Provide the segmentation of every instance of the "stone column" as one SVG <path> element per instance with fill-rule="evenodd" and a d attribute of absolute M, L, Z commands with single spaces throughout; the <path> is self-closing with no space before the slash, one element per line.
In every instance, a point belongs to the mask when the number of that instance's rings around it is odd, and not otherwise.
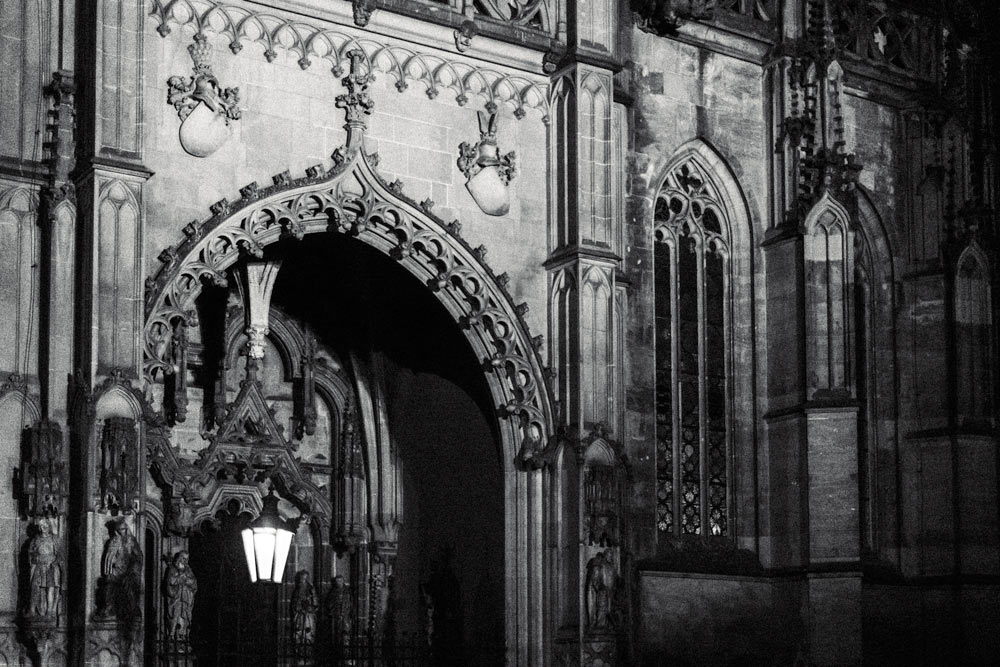
<path fill-rule="evenodd" d="M 815 664 L 854 664 L 861 656 L 861 602 L 858 464 L 858 411 L 852 370 L 853 332 L 853 232 L 856 214 L 854 185 L 860 168 L 845 148 L 841 105 L 843 71 L 837 61 L 830 15 L 826 0 L 809 0 L 804 17 L 791 11 L 784 38 L 808 46 L 800 51 L 793 49 L 768 69 L 774 144 L 772 163 L 770 227 L 764 238 L 767 344 L 765 355 L 767 448 L 761 462 L 761 486 L 768 490 L 761 514 L 760 558 L 765 567 L 800 568 L 807 574 L 802 601 L 806 631 L 805 643 Z"/>
<path fill-rule="evenodd" d="M 143 188 L 151 173 L 143 164 L 142 68 L 146 5 L 142 0 L 79 0 L 76 4 L 75 76 L 77 83 L 77 131 L 76 164 L 72 175 L 77 199 L 75 314 L 74 363 L 77 406 L 70 426 L 72 447 L 71 469 L 81 493 L 71 502 L 68 543 L 76 546 L 70 550 L 68 569 L 78 574 L 69 591 L 71 635 L 70 661 L 79 665 L 109 653 L 128 665 L 141 659 L 141 621 L 133 628 L 120 627 L 116 622 L 94 621 L 95 596 L 106 524 L 112 516 L 97 509 L 96 481 L 99 477 L 98 430 L 102 397 L 112 392 L 124 399 L 121 407 L 102 414 L 142 420 L 142 407 L 130 382 L 140 377 L 143 318 L 143 237 L 144 217 Z M 142 494 L 138 494 L 138 507 L 123 508 L 135 536 L 142 540 L 145 522 L 141 517 Z M 137 458 L 126 466 L 144 475 L 141 463 L 142 441 L 126 455 Z"/>
<path fill-rule="evenodd" d="M 552 590 L 549 604 L 555 618 L 552 643 L 555 660 L 573 664 L 614 664 L 621 629 L 587 622 L 588 570 L 600 569 L 602 578 L 622 575 L 621 562 L 595 565 L 594 554 L 585 548 L 581 453 L 586 443 L 597 437 L 621 437 L 607 431 L 621 425 L 617 338 L 619 309 L 615 303 L 625 295 L 616 284 L 621 262 L 621 199 L 619 176 L 623 166 L 614 162 L 623 155 L 618 149 L 622 118 L 614 113 L 613 73 L 622 67 L 615 59 L 618 15 L 617 3 L 605 0 L 588 3 L 571 3 L 567 10 L 568 51 L 552 78 L 556 98 L 551 115 L 552 170 L 549 256 L 545 264 L 549 274 L 549 357 L 556 372 L 556 384 L 561 408 L 560 425 L 564 430 L 560 452 L 553 464 L 553 502 L 563 509 L 551 519 L 550 535 L 556 546 L 552 566 L 562 590 Z"/>

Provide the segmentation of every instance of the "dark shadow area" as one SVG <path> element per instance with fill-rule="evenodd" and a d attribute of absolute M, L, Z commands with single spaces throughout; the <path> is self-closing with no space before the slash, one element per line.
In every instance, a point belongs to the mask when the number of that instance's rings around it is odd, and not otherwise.
<path fill-rule="evenodd" d="M 271 302 L 289 316 L 307 323 L 346 362 L 354 355 L 362 359 L 381 358 L 384 370 L 389 428 L 403 468 L 402 486 L 404 514 L 392 588 L 394 633 L 406 642 L 429 637 L 433 665 L 503 665 L 504 656 L 504 492 L 503 469 L 493 401 L 485 381 L 483 368 L 457 323 L 429 289 L 395 261 L 357 240 L 332 235 L 276 244 L 267 250 L 283 260 Z"/>
<path fill-rule="evenodd" d="M 200 535 L 193 535 L 190 540 L 190 566 L 199 585 L 192 613 L 191 642 L 198 667 L 227 667 L 235 665 L 250 667 L 269 667 L 278 664 L 279 630 L 277 607 L 279 587 L 269 584 L 253 584 L 249 577 L 239 532 L 249 524 L 249 515 L 234 516 L 220 512 L 219 522 L 212 524 L 207 521 Z"/>

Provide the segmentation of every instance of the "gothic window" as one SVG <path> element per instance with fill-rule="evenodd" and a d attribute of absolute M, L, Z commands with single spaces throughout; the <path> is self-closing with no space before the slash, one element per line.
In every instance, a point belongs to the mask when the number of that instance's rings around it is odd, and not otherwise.
<path fill-rule="evenodd" d="M 731 353 L 729 336 L 730 306 L 729 232 L 726 213 L 718 193 L 694 160 L 687 160 L 670 170 L 656 201 L 654 215 L 654 269 L 655 279 L 657 486 L 657 523 L 659 532 L 676 535 L 726 535 L 729 527 L 728 492 L 730 437 L 729 369 Z"/>
<path fill-rule="evenodd" d="M 964 253 L 958 264 L 955 286 L 956 354 L 958 386 L 958 407 L 960 423 L 964 425 L 984 425 L 991 415 L 993 401 L 991 367 L 991 310 L 988 274 L 983 262 L 973 250 Z"/>

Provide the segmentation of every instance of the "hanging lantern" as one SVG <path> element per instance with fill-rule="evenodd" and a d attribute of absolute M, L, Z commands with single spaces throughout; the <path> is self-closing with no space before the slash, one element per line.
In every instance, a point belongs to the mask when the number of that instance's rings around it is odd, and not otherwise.
<path fill-rule="evenodd" d="M 263 501 L 263 508 L 257 519 L 247 528 L 242 531 L 243 546 L 251 581 L 281 583 L 289 550 L 294 533 L 290 530 L 288 524 L 278 513 L 278 499 L 271 489 Z"/>

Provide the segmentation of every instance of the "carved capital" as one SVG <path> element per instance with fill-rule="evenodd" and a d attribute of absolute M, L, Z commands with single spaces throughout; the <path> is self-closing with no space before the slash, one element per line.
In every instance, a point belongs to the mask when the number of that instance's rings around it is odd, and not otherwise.
<path fill-rule="evenodd" d="M 248 356 L 252 359 L 260 360 L 264 358 L 264 352 L 266 344 L 266 337 L 269 332 L 268 326 L 252 325 L 246 328 L 245 331 L 249 339 L 248 344 Z"/>
<path fill-rule="evenodd" d="M 21 641 L 28 650 L 29 654 L 40 665 L 49 665 L 60 647 L 63 639 L 62 632 L 57 628 L 56 619 L 24 619 L 21 630 Z"/>

